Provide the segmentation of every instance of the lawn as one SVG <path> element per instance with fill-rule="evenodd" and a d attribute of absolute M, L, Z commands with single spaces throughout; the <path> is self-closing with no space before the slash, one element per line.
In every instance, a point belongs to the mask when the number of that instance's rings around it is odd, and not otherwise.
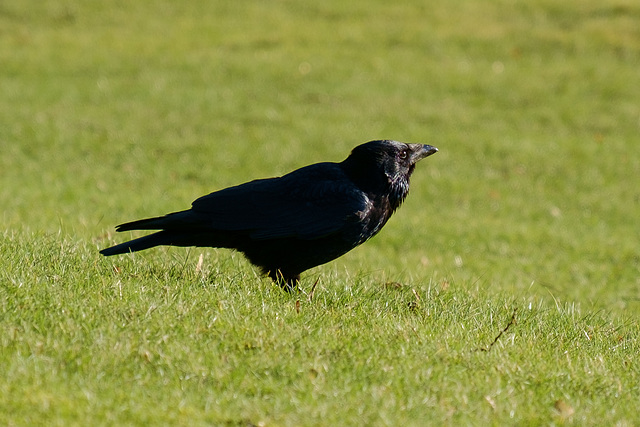
<path fill-rule="evenodd" d="M 640 399 L 640 185 L 640 5 L 631 0 L 499 1 L 456 0 L 442 3 L 362 1 L 118 2 L 5 0 L 0 6 L 0 198 L 2 209 L 0 257 L 0 425 L 638 425 Z M 300 295 L 285 295 L 238 254 L 224 249 L 162 248 L 114 258 L 102 258 L 97 250 L 131 237 L 113 232 L 119 223 L 187 208 L 192 200 L 209 192 L 252 179 L 279 175 L 313 162 L 342 160 L 359 143 L 382 138 L 431 144 L 441 151 L 417 165 L 408 199 L 378 236 L 340 259 L 303 273 Z"/>

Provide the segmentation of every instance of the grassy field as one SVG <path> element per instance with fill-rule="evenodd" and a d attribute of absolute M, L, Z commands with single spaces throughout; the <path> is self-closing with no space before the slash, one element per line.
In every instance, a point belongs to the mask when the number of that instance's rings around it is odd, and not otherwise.
<path fill-rule="evenodd" d="M 0 258 L 0 425 L 27 425 L 638 425 L 640 398 L 640 137 L 640 5 L 631 0 L 450 1 L 441 3 L 362 1 L 115 2 L 6 0 L 0 3 L 0 198 L 2 208 Z M 105 260 L 96 251 L 131 235 L 114 235 L 115 224 L 186 208 L 197 196 L 251 179 L 277 175 L 316 161 L 341 161 L 355 145 L 379 137 L 433 144 L 441 151 L 418 165 L 407 201 L 378 236 L 339 260 L 304 273 L 301 295 L 285 295 L 236 253 L 227 250 L 168 248 Z"/>

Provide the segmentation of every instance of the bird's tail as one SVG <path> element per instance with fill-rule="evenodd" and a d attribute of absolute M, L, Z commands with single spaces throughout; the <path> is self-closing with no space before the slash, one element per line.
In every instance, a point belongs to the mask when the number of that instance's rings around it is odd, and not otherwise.
<path fill-rule="evenodd" d="M 109 256 L 144 250 L 157 246 L 171 244 L 171 239 L 164 230 L 156 233 L 145 236 L 129 241 L 104 249 L 99 252 L 105 256 Z"/>
<path fill-rule="evenodd" d="M 161 230 L 152 234 L 119 244 L 109 248 L 103 249 L 100 253 L 105 256 L 109 256 L 139 251 L 162 245 L 181 246 L 236 247 L 236 241 L 233 233 L 228 233 L 207 229 L 207 220 L 189 210 L 170 214 L 165 216 L 139 220 L 119 225 L 115 229 L 119 232 L 137 230 Z"/>
<path fill-rule="evenodd" d="M 137 230 L 157 230 L 167 228 L 167 224 L 172 222 L 167 219 L 170 215 L 166 215 L 168 216 L 157 217 L 139 220 L 134 221 L 118 225 L 115 231 L 119 232 Z"/>

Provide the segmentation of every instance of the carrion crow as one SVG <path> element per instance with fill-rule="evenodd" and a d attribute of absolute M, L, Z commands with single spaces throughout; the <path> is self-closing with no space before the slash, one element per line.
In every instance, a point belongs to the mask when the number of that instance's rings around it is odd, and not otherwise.
<path fill-rule="evenodd" d="M 410 144 L 388 140 L 378 140 L 365 143 L 354 148 L 349 156 L 340 163 L 324 162 L 307 166 L 280 177 L 256 180 L 217 191 L 195 200 L 190 209 L 158 217 L 130 222 L 117 226 L 117 232 L 136 230 L 161 230 L 154 233 L 104 249 L 99 253 L 108 256 L 138 251 L 161 245 L 230 248 L 240 251 L 255 265 L 286 290 L 291 291 L 296 288 L 302 272 L 335 259 L 376 235 L 408 195 L 410 177 L 418 161 L 438 151 L 430 145 Z"/>

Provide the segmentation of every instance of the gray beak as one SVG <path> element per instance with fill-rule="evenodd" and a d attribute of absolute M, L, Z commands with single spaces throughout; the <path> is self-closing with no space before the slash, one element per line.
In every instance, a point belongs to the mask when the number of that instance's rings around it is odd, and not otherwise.
<path fill-rule="evenodd" d="M 410 144 L 413 153 L 412 156 L 412 163 L 416 164 L 415 163 L 422 159 L 438 152 L 437 148 L 430 145 L 414 144 Z"/>

